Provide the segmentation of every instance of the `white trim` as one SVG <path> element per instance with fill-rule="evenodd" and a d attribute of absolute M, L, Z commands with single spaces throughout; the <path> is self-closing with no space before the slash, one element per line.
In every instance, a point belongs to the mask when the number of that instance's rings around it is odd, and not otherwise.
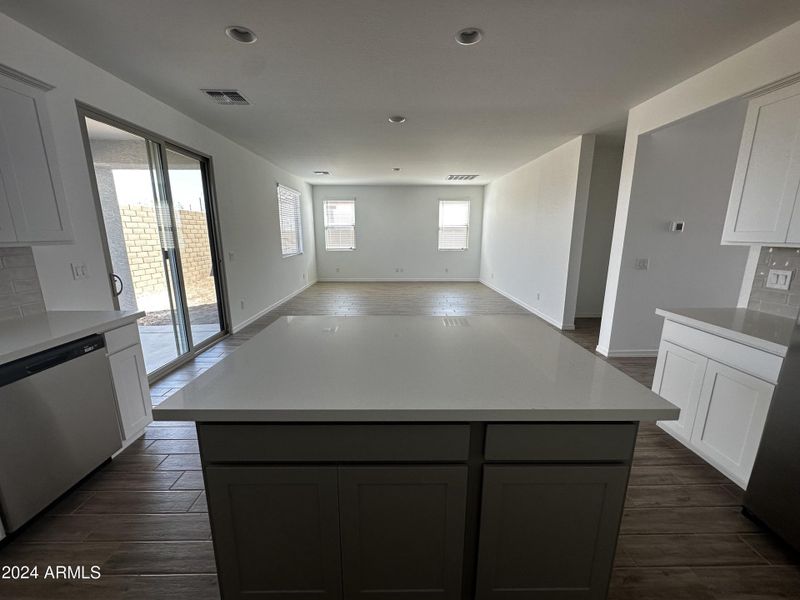
<path fill-rule="evenodd" d="M 754 245 L 750 247 L 744 272 L 738 300 L 737 307 L 744 308 L 748 307 L 750 297 L 756 273 L 758 269 L 758 264 L 762 247 L 759 245 Z"/>
<path fill-rule="evenodd" d="M 257 313 L 231 328 L 231 332 L 235 334 L 276 308 L 288 301 L 308 288 L 316 283 L 316 281 L 311 281 L 302 287 L 263 309 Z"/>
<path fill-rule="evenodd" d="M 565 324 L 554 319 L 548 315 L 517 298 L 507 293 L 491 284 L 484 279 L 480 279 L 479 282 L 486 286 L 542 319 L 560 330 L 574 330 L 575 328 L 574 324 Z"/>
<path fill-rule="evenodd" d="M 595 350 L 602 355 L 611 358 L 650 358 L 658 356 L 658 349 L 653 350 L 649 349 L 610 350 L 606 347 L 598 345 Z"/>
<path fill-rule="evenodd" d="M 324 283 L 330 283 L 339 282 L 343 283 L 350 282 L 480 282 L 480 278 L 421 278 L 417 277 L 403 278 L 362 278 L 356 277 L 352 278 L 342 277 L 318 277 L 318 281 Z"/>
<path fill-rule="evenodd" d="M 37 88 L 46 92 L 55 89 L 55 86 L 40 80 L 8 66 L 4 64 L 0 64 L 0 74 L 15 80 L 29 86 Z"/>

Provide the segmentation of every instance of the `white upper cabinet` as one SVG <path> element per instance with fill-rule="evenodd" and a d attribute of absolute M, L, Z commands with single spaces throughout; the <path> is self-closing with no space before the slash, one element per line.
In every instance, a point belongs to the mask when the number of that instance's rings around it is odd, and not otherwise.
<path fill-rule="evenodd" d="M 66 210 L 63 190 L 55 158 L 54 144 L 44 99 L 46 88 L 0 67 L 0 243 L 54 243 L 72 241 L 72 234 Z"/>
<path fill-rule="evenodd" d="M 800 184 L 800 82 L 755 98 L 749 102 L 723 235 L 722 242 L 733 244 L 787 244 L 800 243 L 800 206 L 796 209 Z"/>

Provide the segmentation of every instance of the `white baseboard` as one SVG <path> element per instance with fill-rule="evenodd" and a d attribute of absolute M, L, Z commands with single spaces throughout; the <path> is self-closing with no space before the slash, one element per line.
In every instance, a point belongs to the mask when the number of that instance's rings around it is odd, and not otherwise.
<path fill-rule="evenodd" d="M 279 306 L 291 299 L 316 283 L 318 281 L 310 281 L 309 283 L 260 311 L 237 325 L 232 327 L 232 333 L 236 333 Z"/>
<path fill-rule="evenodd" d="M 640 358 L 649 357 L 647 358 L 657 357 L 658 353 L 658 349 L 653 350 L 651 349 L 637 349 L 615 350 L 610 350 L 607 347 L 598 345 L 595 350 L 604 356 L 611 358 Z"/>
<path fill-rule="evenodd" d="M 482 279 L 479 282 L 486 286 L 515 303 L 557 328 L 561 330 L 575 330 L 574 324 L 565 324 L 553 318 L 523 301 L 507 293 L 486 281 Z"/>
<path fill-rule="evenodd" d="M 356 278 L 334 277 L 321 277 L 317 280 L 324 283 L 328 282 L 332 283 L 336 282 L 340 283 L 355 282 L 416 282 L 440 282 L 444 283 L 455 282 L 479 282 L 479 278 L 390 278 Z"/>

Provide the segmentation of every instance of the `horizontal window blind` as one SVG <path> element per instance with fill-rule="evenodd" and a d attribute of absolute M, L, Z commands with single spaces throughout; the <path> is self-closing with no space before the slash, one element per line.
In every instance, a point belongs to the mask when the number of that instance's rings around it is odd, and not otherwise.
<path fill-rule="evenodd" d="M 325 242 L 326 250 L 352 250 L 356 248 L 355 231 L 355 200 L 325 200 L 323 204 L 325 236 Z"/>
<path fill-rule="evenodd" d="M 302 231 L 300 197 L 300 193 L 294 189 L 278 184 L 277 189 L 282 256 L 287 257 L 302 254 Z"/>
<path fill-rule="evenodd" d="M 439 200 L 439 227 L 438 250 L 468 250 L 469 232 L 469 222 L 470 200 Z"/>

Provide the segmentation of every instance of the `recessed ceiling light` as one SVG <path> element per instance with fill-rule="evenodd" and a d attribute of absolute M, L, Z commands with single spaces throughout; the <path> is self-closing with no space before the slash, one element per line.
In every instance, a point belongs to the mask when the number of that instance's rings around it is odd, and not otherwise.
<path fill-rule="evenodd" d="M 235 25 L 226 27 L 225 32 L 227 36 L 235 41 L 246 44 L 252 44 L 258 39 L 255 33 L 247 27 Z"/>
<path fill-rule="evenodd" d="M 313 172 L 316 175 L 324 176 L 326 175 L 330 175 L 330 171 L 318 170 Z"/>
<path fill-rule="evenodd" d="M 395 172 L 400 172 L 401 170 L 401 168 L 395 167 L 391 169 Z"/>
<path fill-rule="evenodd" d="M 455 39 L 460 45 L 469 46 L 474 45 L 481 41 L 484 32 L 477 28 L 466 28 L 461 30 L 456 34 Z"/>
<path fill-rule="evenodd" d="M 401 124 L 405 122 L 406 121 L 406 117 L 401 115 L 393 115 L 388 118 L 389 123 L 396 124 Z"/>

